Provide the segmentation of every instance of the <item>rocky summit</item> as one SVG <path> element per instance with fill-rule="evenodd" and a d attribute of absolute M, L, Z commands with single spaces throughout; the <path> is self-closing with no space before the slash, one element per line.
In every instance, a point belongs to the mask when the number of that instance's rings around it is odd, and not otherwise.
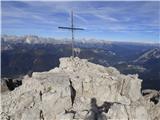
<path fill-rule="evenodd" d="M 2 120 L 159 120 L 160 116 L 160 111 L 159 92 L 155 92 L 151 94 L 146 92 L 142 96 L 141 89 L 141 84 L 142 80 L 138 79 L 138 75 L 125 75 L 121 74 L 118 70 L 112 67 L 103 67 L 103 66 L 91 63 L 84 59 L 75 58 L 69 57 L 71 58 L 61 58 L 59 67 L 46 72 L 34 72 L 30 77 L 26 75 L 22 81 L 22 85 L 16 88 L 10 92 L 6 92 L 2 93 L 2 97 L 1 101 L 2 107 L 1 116 Z"/>

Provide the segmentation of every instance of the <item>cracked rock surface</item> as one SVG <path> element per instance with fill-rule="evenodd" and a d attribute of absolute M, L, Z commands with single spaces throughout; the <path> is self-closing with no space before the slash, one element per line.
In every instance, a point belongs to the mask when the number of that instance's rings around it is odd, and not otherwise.
<path fill-rule="evenodd" d="M 1 116 L 2 120 L 159 120 L 160 116 L 160 101 L 156 105 L 147 97 L 142 96 L 141 91 L 141 81 L 137 75 L 125 75 L 121 74 L 118 70 L 112 67 L 103 67 L 103 66 L 91 63 L 84 59 L 80 59 L 76 57 L 77 58 L 61 58 L 59 67 L 45 72 L 34 72 L 31 78 L 27 76 L 24 77 L 22 85 L 14 90 L 10 92 L 2 93 L 2 97 L 1 101 L 2 107 Z M 72 85 L 76 92 L 76 96 L 72 107 L 70 84 L 69 80 L 72 80 Z M 113 103 L 109 108 L 103 107 L 109 103 Z"/>

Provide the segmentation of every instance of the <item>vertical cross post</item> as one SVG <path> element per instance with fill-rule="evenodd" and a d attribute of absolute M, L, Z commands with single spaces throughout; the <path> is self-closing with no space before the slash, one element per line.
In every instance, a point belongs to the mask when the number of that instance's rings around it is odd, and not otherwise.
<path fill-rule="evenodd" d="M 73 13 L 73 10 L 71 13 L 71 27 L 57 27 L 60 29 L 64 29 L 71 30 L 72 36 L 72 57 L 74 57 L 74 31 L 77 30 L 85 30 L 82 28 L 78 28 L 74 27 Z"/>
<path fill-rule="evenodd" d="M 72 29 L 72 57 L 74 57 L 74 30 Z M 73 10 L 71 13 L 71 28 L 75 28 L 74 27 L 73 22 Z"/>

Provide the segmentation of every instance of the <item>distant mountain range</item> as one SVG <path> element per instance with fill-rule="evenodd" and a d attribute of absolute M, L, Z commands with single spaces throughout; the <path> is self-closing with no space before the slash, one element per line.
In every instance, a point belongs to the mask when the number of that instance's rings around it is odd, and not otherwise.
<path fill-rule="evenodd" d="M 5 42 L 9 43 L 7 42 L 14 44 L 20 43 L 33 44 L 68 44 L 69 39 L 68 41 L 68 39 L 64 40 L 65 39 L 60 39 L 48 38 L 40 37 L 33 35 L 18 36 L 12 35 L 2 35 L 1 39 L 2 43 L 7 43 Z"/>
<path fill-rule="evenodd" d="M 60 39 L 48 37 L 41 37 L 34 35 L 26 35 L 22 36 L 10 35 L 2 35 L 1 38 L 1 42 L 19 43 L 35 44 L 67 44 L 71 42 L 71 40 L 67 38 Z M 145 45 L 157 45 L 155 44 L 147 43 L 129 42 L 125 42 L 109 41 L 105 40 L 93 39 L 88 39 L 82 38 L 84 39 L 79 39 L 75 41 L 78 43 L 85 44 L 87 43 L 98 44 L 96 43 L 101 44 L 110 44 L 114 43 L 121 44 L 127 44 L 140 45 L 138 44 Z"/>

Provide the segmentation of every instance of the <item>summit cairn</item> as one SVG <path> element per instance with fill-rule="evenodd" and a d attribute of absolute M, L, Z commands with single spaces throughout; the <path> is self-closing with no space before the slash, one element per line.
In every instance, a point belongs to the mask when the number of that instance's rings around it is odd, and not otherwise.
<path fill-rule="evenodd" d="M 156 103 L 152 102 L 150 98 L 142 96 L 141 91 L 141 84 L 142 80 L 139 79 L 137 75 L 125 75 L 121 74 L 118 70 L 112 67 L 105 67 L 89 62 L 85 59 L 81 59 L 77 57 L 73 58 L 72 57 L 68 58 L 60 58 L 60 66 L 47 72 L 33 72 L 32 77 L 25 76 L 22 85 L 14 90 L 10 92 L 6 93 L 2 93 L 2 109 L 1 116 L 2 120 L 43 120 L 98 120 L 151 120 L 158 120 L 160 117 L 160 102 Z M 76 93 L 74 97 L 74 104 L 72 103 L 71 96 L 71 84 Z"/>

